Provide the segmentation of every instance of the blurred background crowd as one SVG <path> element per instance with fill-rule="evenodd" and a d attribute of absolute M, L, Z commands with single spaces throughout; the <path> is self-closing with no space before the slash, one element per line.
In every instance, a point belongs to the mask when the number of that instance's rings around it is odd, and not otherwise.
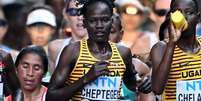
<path fill-rule="evenodd" d="M 64 0 L 0 0 L 0 48 L 12 54 L 13 60 L 14 60 L 19 52 L 22 48 L 32 44 L 42 46 L 45 50 L 48 56 L 49 64 L 49 68 L 45 78 L 43 78 L 44 85 L 49 82 L 50 77 L 53 72 L 58 60 L 57 61 L 58 56 L 57 53 L 59 53 L 61 48 L 65 46 L 65 45 L 57 43 L 63 43 L 67 44 L 71 42 L 79 40 L 87 37 L 86 30 L 81 29 L 83 23 L 79 23 L 83 18 L 74 16 L 78 16 L 76 7 L 67 7 L 72 5 L 67 4 Z M 137 71 L 143 75 L 150 75 L 152 66 L 150 60 L 150 53 L 152 46 L 160 40 L 164 40 L 165 36 L 159 34 L 160 27 L 164 20 L 166 15 L 170 8 L 170 4 L 171 0 L 115 0 L 116 7 L 113 11 L 121 21 L 114 21 L 114 23 L 118 23 L 114 27 L 111 32 L 111 41 L 122 44 L 130 48 L 134 58 L 133 63 L 135 66 Z M 198 24 L 197 29 L 197 35 L 201 35 L 201 24 Z M 114 33 L 118 33 L 117 37 Z M 141 68 L 143 64 L 144 68 Z M 141 96 L 147 96 L 146 94 Z M 120 24 L 120 26 L 117 25 Z"/>
<path fill-rule="evenodd" d="M 65 13 L 64 9 L 65 5 L 64 0 L 0 0 L 0 6 L 1 4 L 0 13 L 0 38 L 1 46 L 9 51 L 13 51 L 13 54 L 17 54 L 16 52 L 22 48 L 28 45 L 33 44 L 39 44 L 45 46 L 51 41 L 57 39 L 61 39 L 72 36 L 71 31 L 72 31 L 69 25 L 70 21 L 64 17 Z M 146 55 L 154 44 L 159 40 L 159 29 L 162 22 L 163 22 L 168 11 L 171 0 L 116 0 L 117 8 L 113 11 L 118 13 L 121 17 L 124 32 L 122 40 L 127 46 L 131 48 L 132 52 L 140 58 L 143 59 L 147 57 Z M 30 29 L 32 25 L 38 25 L 38 23 L 42 23 L 46 24 L 51 27 L 55 31 L 52 31 L 50 35 L 38 36 L 34 34 L 30 34 Z M 37 16 L 32 16 L 29 18 L 28 14 L 31 13 L 29 9 L 35 8 L 32 6 L 42 6 L 46 8 L 50 9 L 53 15 L 56 19 L 56 24 L 51 25 L 54 23 L 54 18 L 50 19 L 45 19 L 52 15 L 47 14 L 46 16 L 40 15 L 41 11 L 36 15 L 43 17 L 44 19 L 37 19 Z M 200 33 L 200 29 L 198 24 L 198 34 Z M 145 41 L 142 46 L 140 41 Z M 34 20 L 29 24 L 28 20 Z M 148 48 L 146 49 L 141 49 L 143 48 Z M 36 37 L 35 39 L 32 37 Z M 140 49 L 144 51 L 140 51 Z M 38 26 L 41 27 L 43 26 Z"/>
<path fill-rule="evenodd" d="M 16 50 L 20 50 L 21 48 L 33 43 L 34 42 L 31 42 L 29 31 L 27 31 L 27 27 L 31 27 L 30 26 L 26 24 L 28 18 L 27 18 L 31 8 L 36 5 L 44 5 L 49 6 L 56 18 L 56 25 L 52 27 L 56 30 L 50 36 L 48 42 L 52 40 L 69 37 L 71 36 L 71 30 L 68 25 L 69 25 L 70 21 L 66 21 L 65 17 L 63 17 L 63 13 L 64 13 L 63 9 L 65 6 L 64 0 L 0 0 L 1 9 L 0 18 L 0 25 L 1 45 L 5 45 L 8 49 L 9 48 Z M 124 32 L 123 40 L 131 47 L 133 47 L 132 52 L 137 53 L 137 48 L 135 48 L 133 44 L 138 44 L 135 42 L 138 35 L 136 34 L 143 32 L 145 35 L 144 31 L 151 38 L 150 41 L 153 41 L 151 44 L 154 44 L 154 41 L 159 38 L 157 34 L 159 30 L 160 25 L 164 19 L 164 17 L 168 11 L 170 2 L 172 0 L 139 0 L 141 1 L 135 0 L 116 0 L 117 5 L 118 9 L 119 12 L 122 17 L 123 22 Z M 47 19 L 46 23 L 47 23 L 51 22 L 51 19 Z M 34 17 L 29 19 L 30 20 L 34 19 Z M 46 43 L 42 45 L 47 45 L 47 43 Z M 155 36 L 151 34 L 156 34 Z M 156 37 L 156 39 L 154 38 L 152 37 Z M 42 37 L 41 40 L 43 40 Z M 34 22 L 35 23 L 38 21 Z M 39 37 L 38 40 L 40 39 Z M 146 51 L 148 50 L 143 50 Z"/>

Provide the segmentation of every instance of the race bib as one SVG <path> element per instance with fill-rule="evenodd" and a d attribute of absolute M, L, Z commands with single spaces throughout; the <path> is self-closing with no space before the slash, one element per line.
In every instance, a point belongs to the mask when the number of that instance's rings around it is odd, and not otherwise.
<path fill-rule="evenodd" d="M 118 97 L 118 93 L 120 89 L 121 79 L 121 77 L 110 77 L 102 76 L 98 78 L 93 82 L 84 87 L 84 89 L 82 91 L 82 95 L 83 101 L 92 100 L 110 101 L 117 101 Z"/>
<path fill-rule="evenodd" d="M 177 81 L 176 84 L 176 100 L 179 101 L 201 101 L 201 80 L 189 80 L 187 81 Z"/>

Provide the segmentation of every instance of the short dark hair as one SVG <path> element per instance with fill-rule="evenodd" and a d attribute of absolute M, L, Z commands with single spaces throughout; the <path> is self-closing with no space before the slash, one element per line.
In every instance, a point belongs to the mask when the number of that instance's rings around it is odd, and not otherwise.
<path fill-rule="evenodd" d="M 42 60 L 44 73 L 42 74 L 46 74 L 46 73 L 48 69 L 48 60 L 47 55 L 44 49 L 42 48 L 44 47 L 33 45 L 29 45 L 31 46 L 28 46 L 22 49 L 18 55 L 15 62 L 16 69 L 18 67 L 19 63 L 23 57 L 27 54 L 31 53 L 38 54 L 36 55 L 40 56 L 41 60 Z"/>
<path fill-rule="evenodd" d="M 194 2 L 196 9 L 195 7 L 197 13 L 198 11 L 199 13 L 199 8 L 197 0 L 191 0 Z M 177 0 L 172 0 L 170 6 L 171 8 L 174 7 L 175 1 Z"/>
<path fill-rule="evenodd" d="M 111 13 L 112 16 L 113 14 L 113 9 L 115 6 L 113 0 L 79 0 L 78 3 L 80 1 L 81 4 L 84 4 L 82 8 L 81 7 L 81 12 L 80 12 L 84 17 L 88 16 L 86 14 L 86 12 L 89 6 L 90 5 L 96 2 L 102 2 L 108 5 L 109 9 Z"/>

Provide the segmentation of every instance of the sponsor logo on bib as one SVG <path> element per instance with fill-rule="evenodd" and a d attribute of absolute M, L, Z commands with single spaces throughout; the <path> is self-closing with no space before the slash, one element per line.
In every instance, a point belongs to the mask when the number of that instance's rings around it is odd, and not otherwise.
<path fill-rule="evenodd" d="M 112 77 L 102 76 L 98 78 L 93 82 L 84 87 L 84 89 L 82 91 L 82 97 L 84 101 L 85 98 L 85 100 L 89 99 L 87 100 L 93 100 L 110 101 L 116 101 L 118 98 L 118 96 L 120 88 L 121 81 L 121 77 Z"/>
<path fill-rule="evenodd" d="M 187 81 L 177 81 L 176 84 L 176 97 L 177 101 L 201 101 L 201 80 L 189 80 Z"/>

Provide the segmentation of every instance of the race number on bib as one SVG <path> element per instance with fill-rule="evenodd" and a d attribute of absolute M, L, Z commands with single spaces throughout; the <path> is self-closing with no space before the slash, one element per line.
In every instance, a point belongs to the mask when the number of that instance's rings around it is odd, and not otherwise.
<path fill-rule="evenodd" d="M 177 101 L 201 101 L 201 80 L 189 80 L 187 81 L 177 81 L 176 84 L 176 97 Z"/>
<path fill-rule="evenodd" d="M 85 99 L 91 100 L 112 101 L 116 101 L 118 97 L 118 91 L 120 90 L 121 78 L 119 77 L 110 77 L 102 76 L 98 78 L 93 82 L 84 87 L 84 89 L 82 91 L 82 98 Z"/>

